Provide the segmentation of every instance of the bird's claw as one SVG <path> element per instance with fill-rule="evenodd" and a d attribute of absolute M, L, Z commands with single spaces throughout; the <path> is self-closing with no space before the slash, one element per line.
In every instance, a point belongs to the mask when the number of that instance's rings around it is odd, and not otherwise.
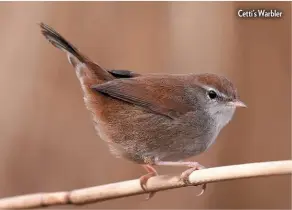
<path fill-rule="evenodd" d="M 207 186 L 206 184 L 202 184 L 202 189 L 200 193 L 196 195 L 198 196 L 198 197 L 204 194 L 205 191 Z"/>
<path fill-rule="evenodd" d="M 195 162 L 191 163 L 187 166 L 192 167 L 188 169 L 181 174 L 180 179 L 182 181 L 186 184 L 189 185 L 191 185 L 191 182 L 189 181 L 189 177 L 191 173 L 197 170 L 199 170 L 205 168 L 205 167 Z M 202 184 L 202 191 L 196 196 L 202 196 L 205 191 L 207 186 L 206 184 Z"/>
<path fill-rule="evenodd" d="M 141 188 L 145 191 L 147 191 L 146 188 L 146 184 L 149 178 L 153 177 L 158 175 L 158 174 L 154 168 L 150 166 L 146 165 L 145 168 L 149 173 L 140 177 L 140 184 Z M 152 198 L 155 194 L 155 192 L 150 192 L 146 198 L 146 200 L 148 200 Z"/>
<path fill-rule="evenodd" d="M 157 174 L 153 172 L 151 172 L 147 174 L 140 177 L 140 185 L 143 190 L 146 191 L 146 184 L 149 178 L 156 176 L 157 176 Z"/>

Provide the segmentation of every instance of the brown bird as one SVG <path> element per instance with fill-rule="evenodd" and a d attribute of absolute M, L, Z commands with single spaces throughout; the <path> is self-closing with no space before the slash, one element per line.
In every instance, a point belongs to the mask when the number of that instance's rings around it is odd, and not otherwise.
<path fill-rule="evenodd" d="M 186 159 L 204 152 L 215 140 L 221 130 L 232 118 L 236 107 L 246 107 L 244 103 L 240 101 L 235 87 L 229 80 L 222 76 L 211 74 L 151 74 L 143 75 L 125 70 L 107 70 L 92 61 L 66 40 L 56 31 L 44 23 L 40 23 L 42 33 L 51 44 L 67 53 L 69 61 L 74 67 L 83 91 L 85 105 L 92 115 L 95 128 L 98 134 L 108 145 L 110 150 L 115 156 L 124 158 L 144 166 L 148 173 L 140 178 L 142 188 L 145 189 L 147 181 L 151 176 L 157 175 L 157 171 L 153 167 L 154 165 L 161 166 L 179 166 L 190 167 L 181 176 L 182 180 L 187 183 L 189 174 L 195 170 L 203 168 L 199 163 L 184 161 Z M 203 191 L 207 185 L 203 185 Z M 150 197 L 155 194 L 151 192 Z"/>

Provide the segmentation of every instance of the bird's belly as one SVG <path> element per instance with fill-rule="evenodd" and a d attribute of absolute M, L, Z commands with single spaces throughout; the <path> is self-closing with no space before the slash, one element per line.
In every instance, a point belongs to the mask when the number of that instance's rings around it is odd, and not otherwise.
<path fill-rule="evenodd" d="M 177 161 L 197 155 L 205 151 L 210 145 L 210 141 L 212 136 L 209 128 L 202 128 L 185 119 L 177 121 L 163 117 L 159 115 L 147 112 L 141 109 L 130 109 L 121 109 L 113 114 L 114 118 L 99 118 L 99 120 L 95 120 L 96 124 L 96 128 L 101 138 L 109 144 L 110 151 L 116 156 L 125 158 L 138 163 L 145 163 L 145 160 L 153 159 L 157 158 L 161 160 Z M 111 109 L 114 110 L 113 106 Z"/>
<path fill-rule="evenodd" d="M 153 131 L 149 131 L 145 133 L 141 133 L 141 131 L 133 130 L 124 130 L 123 135 L 118 136 L 110 135 L 111 143 L 109 144 L 110 150 L 115 156 L 123 157 L 135 162 L 140 163 L 144 163 L 145 159 L 149 160 L 150 159 L 152 160 L 157 159 L 165 161 L 177 161 L 192 157 L 197 155 L 203 152 L 209 148 L 214 141 L 215 138 L 209 133 L 207 133 L 198 137 L 194 134 L 187 134 L 180 129 L 176 130 L 173 127 L 172 131 L 160 132 L 159 134 Z"/>
<path fill-rule="evenodd" d="M 214 143 L 215 139 L 208 135 L 206 135 L 206 136 L 198 138 L 188 139 L 182 140 L 183 144 L 179 145 L 175 144 L 169 148 L 160 148 L 160 152 L 152 155 L 156 155 L 156 156 L 159 160 L 170 161 L 178 161 L 193 157 L 202 153 L 205 151 Z"/>

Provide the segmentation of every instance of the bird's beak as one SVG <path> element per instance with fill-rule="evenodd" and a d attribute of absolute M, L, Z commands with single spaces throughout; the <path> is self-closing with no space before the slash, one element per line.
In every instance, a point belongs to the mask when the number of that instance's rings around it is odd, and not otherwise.
<path fill-rule="evenodd" d="M 243 102 L 239 100 L 235 100 L 235 101 L 230 102 L 231 105 L 237 107 L 247 108 L 247 107 Z"/>

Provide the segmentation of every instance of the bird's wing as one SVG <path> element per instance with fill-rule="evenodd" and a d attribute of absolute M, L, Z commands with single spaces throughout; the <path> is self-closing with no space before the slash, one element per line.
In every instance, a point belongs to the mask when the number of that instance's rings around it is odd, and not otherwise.
<path fill-rule="evenodd" d="M 136 73 L 132 71 L 126 70 L 119 70 L 113 69 L 115 70 L 106 70 L 110 73 L 115 77 L 118 78 L 131 78 L 139 76 L 141 76 L 141 74 Z"/>
<path fill-rule="evenodd" d="M 193 107 L 189 104 L 187 98 L 183 96 L 185 96 L 185 90 L 183 84 L 178 82 L 175 87 L 172 83 L 163 82 L 166 80 L 156 79 L 146 79 L 143 77 L 134 77 L 136 78 L 124 79 L 118 79 L 110 81 L 105 83 L 92 86 L 92 90 L 93 89 L 98 92 L 106 95 L 113 98 L 117 99 L 142 107 L 158 114 L 166 116 L 173 119 L 178 117 L 188 112 L 193 110 Z"/>

